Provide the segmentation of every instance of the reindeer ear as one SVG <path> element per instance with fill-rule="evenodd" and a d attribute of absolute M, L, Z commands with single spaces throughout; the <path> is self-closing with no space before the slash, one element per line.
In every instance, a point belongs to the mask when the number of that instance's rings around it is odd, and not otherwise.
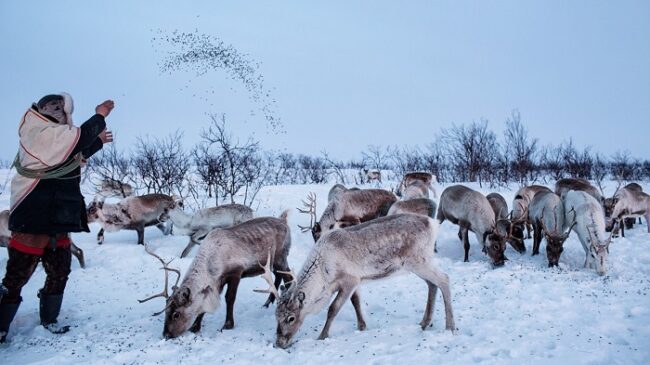
<path fill-rule="evenodd" d="M 191 293 L 190 288 L 186 287 L 182 287 L 181 289 L 180 287 L 178 294 L 177 301 L 180 306 L 184 306 L 190 303 L 191 301 Z"/>

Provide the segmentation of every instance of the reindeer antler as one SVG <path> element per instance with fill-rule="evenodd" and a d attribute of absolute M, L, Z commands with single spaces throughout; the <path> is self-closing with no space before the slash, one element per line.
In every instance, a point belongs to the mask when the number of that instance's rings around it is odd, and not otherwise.
<path fill-rule="evenodd" d="M 271 271 L 271 249 L 269 249 L 266 263 L 267 264 L 263 265 L 258 261 L 259 266 L 264 269 L 264 273 L 262 276 L 269 284 L 269 289 L 254 289 L 254 292 L 263 293 L 268 293 L 272 294 L 277 298 L 281 297 L 280 296 L 275 287 L 274 282 Z"/>
<path fill-rule="evenodd" d="M 176 283 L 172 286 L 172 290 L 176 289 L 181 276 L 181 272 L 177 269 L 167 267 L 174 260 L 172 259 L 166 262 L 159 256 L 149 250 L 149 248 L 145 243 L 145 251 L 150 255 L 158 259 L 162 263 L 163 267 L 161 268 L 165 273 L 165 280 L 164 287 L 163 291 L 159 293 L 138 301 L 139 303 L 143 303 L 152 299 L 159 297 L 169 298 L 168 289 L 168 274 L 170 271 L 177 274 Z M 167 308 L 167 305 L 162 311 L 154 313 L 153 315 L 156 316 L 164 312 Z"/>
<path fill-rule="evenodd" d="M 307 209 L 296 208 L 301 213 L 310 214 L 310 224 L 308 227 L 299 225 L 298 226 L 301 230 L 302 233 L 307 232 L 311 230 L 316 222 L 316 197 L 315 193 L 311 192 L 307 196 L 307 201 L 302 200 L 303 206 Z"/>

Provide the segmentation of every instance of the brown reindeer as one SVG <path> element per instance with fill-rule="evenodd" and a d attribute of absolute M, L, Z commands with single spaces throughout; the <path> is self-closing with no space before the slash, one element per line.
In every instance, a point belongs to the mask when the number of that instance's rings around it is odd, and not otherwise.
<path fill-rule="evenodd" d="M 438 196 L 432 184 L 436 182 L 436 177 L 430 173 L 426 172 L 410 172 L 405 174 L 401 181 L 397 192 L 398 196 L 403 197 L 408 194 L 407 191 L 409 186 L 416 185 L 421 192 L 422 189 L 422 185 L 432 192 L 434 198 Z M 419 197 L 428 197 L 428 192 L 425 191 L 421 194 L 427 196 L 416 196 Z"/>
<path fill-rule="evenodd" d="M 187 331 L 196 332 L 200 330 L 204 314 L 214 312 L 220 304 L 220 295 L 227 284 L 227 290 L 225 295 L 226 305 L 226 319 L 222 329 L 232 329 L 234 325 L 233 310 L 240 279 L 264 274 L 270 281 L 271 271 L 275 274 L 274 285 L 267 292 L 271 292 L 264 306 L 270 305 L 278 295 L 277 289 L 283 279 L 286 286 L 291 277 L 287 259 L 291 243 L 290 231 L 286 220 L 288 212 L 284 212 L 280 218 L 268 217 L 256 218 L 232 227 L 212 230 L 204 239 L 182 282 L 168 299 L 165 309 L 165 320 L 163 334 L 166 339 L 176 337 Z"/>
<path fill-rule="evenodd" d="M 437 218 L 440 223 L 448 220 L 452 223 L 460 226 L 459 237 L 464 245 L 464 261 L 468 262 L 468 255 L 470 246 L 468 236 L 468 230 L 474 232 L 478 241 L 483 248 L 483 252 L 487 253 L 495 267 L 502 266 L 505 262 L 506 258 L 504 252 L 506 248 L 506 237 L 497 231 L 495 214 L 486 197 L 480 193 L 461 185 L 454 185 L 445 189 L 441 195 Z"/>
<path fill-rule="evenodd" d="M 319 221 L 315 223 L 312 229 L 312 235 L 315 242 L 325 233 L 338 228 L 343 228 L 371 220 L 386 215 L 390 207 L 397 199 L 395 195 L 387 190 L 379 189 L 365 189 L 363 190 L 348 190 L 341 193 L 326 207 Z"/>
<path fill-rule="evenodd" d="M 527 238 L 531 239 L 532 225 L 528 218 L 528 207 L 537 193 L 544 191 L 552 191 L 548 188 L 540 185 L 530 185 L 522 188 L 518 190 L 513 201 L 511 219 L 513 225 L 512 236 L 523 243 L 524 237 L 523 231 L 525 226 L 527 230 Z"/>
<path fill-rule="evenodd" d="M 99 201 L 94 201 L 87 207 L 88 223 L 99 222 L 102 226 L 97 236 L 98 244 L 102 244 L 104 240 L 104 231 L 115 232 L 123 229 L 136 231 L 138 235 L 138 244 L 144 245 L 144 231 L 145 227 L 154 225 L 167 235 L 170 232 L 164 222 L 168 219 L 168 212 L 173 209 L 179 204 L 178 200 L 170 196 L 162 194 L 148 194 L 142 196 L 132 197 L 128 197 L 115 204 L 110 204 Z"/>
<path fill-rule="evenodd" d="M 451 300 L 451 295 L 448 276 L 437 267 L 433 259 L 435 242 L 438 231 L 438 223 L 430 218 L 413 214 L 399 214 L 380 218 L 358 225 L 326 234 L 316 243 L 294 283 L 280 297 L 276 311 L 277 328 L 276 333 L 276 347 L 287 348 L 307 316 L 318 312 L 331 302 L 327 314 L 327 320 L 318 339 L 328 338 L 331 324 L 345 302 L 351 300 L 356 313 L 358 330 L 365 330 L 366 324 L 362 312 L 358 288 L 365 282 L 385 278 L 402 271 L 412 272 L 427 283 L 428 289 L 427 302 L 420 325 L 424 331 L 431 323 L 437 289 L 441 289 L 445 310 L 445 329 L 456 331 Z M 335 299 L 330 301 L 335 293 Z"/>
<path fill-rule="evenodd" d="M 507 202 L 503 196 L 497 193 L 489 193 L 486 197 L 495 214 L 496 224 L 496 228 L 500 235 L 504 236 L 513 249 L 520 253 L 525 253 L 526 249 L 524 242 L 523 237 L 516 237 L 513 235 L 514 225 L 509 218 Z"/>

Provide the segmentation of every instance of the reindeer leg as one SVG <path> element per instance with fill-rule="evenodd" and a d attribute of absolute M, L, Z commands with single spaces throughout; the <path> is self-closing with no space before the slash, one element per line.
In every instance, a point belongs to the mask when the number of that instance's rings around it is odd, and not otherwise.
<path fill-rule="evenodd" d="M 458 237 L 461 242 L 463 241 L 462 232 L 463 228 L 460 226 L 459 225 L 458 236 Z"/>
<path fill-rule="evenodd" d="M 533 236 L 533 245 L 532 256 L 540 254 L 539 253 L 539 248 L 541 243 L 542 237 L 541 226 L 538 224 L 534 225 L 533 226 L 533 231 L 534 229 Z"/>
<path fill-rule="evenodd" d="M 85 268 L 85 262 L 83 250 L 82 250 L 77 246 L 73 243 L 72 242 L 70 247 L 72 254 L 78 259 L 81 269 Z"/>
<path fill-rule="evenodd" d="M 238 273 L 232 276 L 227 280 L 228 288 L 225 296 L 227 308 L 226 319 L 224 324 L 221 330 L 228 330 L 233 328 L 234 326 L 233 310 L 237 292 L 238 287 L 241 277 L 241 273 Z"/>
<path fill-rule="evenodd" d="M 138 239 L 137 244 L 140 245 L 144 245 L 144 226 L 139 226 L 136 228 L 137 236 L 138 234 Z"/>
<path fill-rule="evenodd" d="M 430 325 L 432 318 L 433 311 L 435 303 L 435 299 L 438 287 L 427 280 L 425 280 L 427 284 L 428 288 L 428 293 L 427 302 L 423 318 L 420 324 L 423 331 Z"/>
<path fill-rule="evenodd" d="M 193 333 L 197 333 L 200 332 L 201 328 L 202 321 L 205 313 L 202 313 L 198 315 L 195 321 L 191 327 L 190 327 L 189 331 Z"/>
<path fill-rule="evenodd" d="M 531 235 L 532 225 L 528 222 L 526 222 L 527 236 L 528 239 L 531 239 Z"/>
<path fill-rule="evenodd" d="M 464 262 L 468 262 L 468 255 L 470 247 L 468 235 L 468 229 L 463 227 L 462 232 L 464 247 Z"/>
<path fill-rule="evenodd" d="M 164 235 L 168 235 L 167 228 L 167 227 L 164 222 L 163 224 L 162 221 L 160 224 L 159 222 L 156 226 Z"/>
<path fill-rule="evenodd" d="M 101 245 L 104 241 L 104 230 L 102 227 L 98 233 L 97 238 L 97 243 Z"/>
<path fill-rule="evenodd" d="M 360 303 L 360 297 L 358 289 L 357 291 L 356 291 L 352 294 L 351 299 L 352 304 L 355 310 L 355 312 L 357 319 L 357 326 L 358 330 L 363 331 L 366 329 L 366 323 L 363 317 L 363 315 Z"/>
<path fill-rule="evenodd" d="M 456 331 L 451 300 L 451 294 L 449 284 L 449 276 L 435 267 L 429 262 L 425 262 L 424 264 L 420 263 L 410 268 L 412 272 L 427 282 L 429 286 L 429 292 L 427 304 L 427 308 L 425 310 L 425 315 L 421 324 L 423 330 L 427 327 L 431 320 L 431 313 L 433 310 L 435 298 L 435 289 L 432 294 L 432 287 L 439 287 L 442 293 L 445 310 L 446 330 Z M 427 314 L 427 310 L 430 310 L 429 314 Z M 428 323 L 426 320 L 428 316 Z"/>
<path fill-rule="evenodd" d="M 190 241 L 182 252 L 180 257 L 183 258 L 187 256 L 191 251 L 194 246 L 195 245 L 199 243 L 192 238 L 190 238 Z"/>
<path fill-rule="evenodd" d="M 342 283 L 342 287 L 339 291 L 335 299 L 330 306 L 328 310 L 327 320 L 323 329 L 318 339 L 323 340 L 329 336 L 329 331 L 331 324 L 333 320 L 340 310 L 344 302 L 348 300 L 354 291 L 357 285 L 354 283 L 347 282 L 349 283 Z"/>

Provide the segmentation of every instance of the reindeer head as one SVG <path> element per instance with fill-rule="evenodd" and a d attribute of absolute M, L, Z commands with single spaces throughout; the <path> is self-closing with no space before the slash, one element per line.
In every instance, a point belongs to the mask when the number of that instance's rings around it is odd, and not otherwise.
<path fill-rule="evenodd" d="M 546 241 L 546 247 L 548 263 L 548 267 L 558 266 L 560 257 L 563 251 L 563 244 L 568 238 L 572 229 L 574 228 L 577 223 L 575 219 L 566 234 L 562 233 L 562 227 L 558 227 L 556 221 L 556 226 L 554 230 L 549 230 L 545 224 L 544 215 L 545 208 L 543 208 L 540 219 L 539 219 L 543 229 Z"/>
<path fill-rule="evenodd" d="M 276 341 L 275 346 L 284 349 L 290 345 L 291 340 L 300 328 L 306 315 L 304 310 L 305 297 L 305 293 L 297 288 L 296 286 L 292 286 L 283 293 L 279 299 L 276 311 L 277 328 L 276 333 Z"/>
<path fill-rule="evenodd" d="M 609 253 L 609 246 L 611 242 L 612 238 L 612 234 L 610 234 L 609 238 L 603 242 L 598 241 L 592 234 L 592 230 L 595 229 L 595 225 L 588 228 L 589 237 L 590 241 L 589 254 L 588 260 L 590 260 L 590 263 L 594 264 L 596 271 L 598 275 L 602 276 L 606 274 L 606 263 Z M 618 222 L 615 224 L 618 225 Z"/>
<path fill-rule="evenodd" d="M 103 201 L 94 201 L 88 205 L 87 210 L 87 219 L 88 223 L 92 223 L 98 221 L 100 212 L 103 207 Z"/>
<path fill-rule="evenodd" d="M 199 314 L 204 313 L 202 302 L 196 294 L 201 293 L 193 293 L 190 287 L 186 286 L 182 286 L 173 291 L 172 295 L 167 300 L 167 305 L 165 311 L 165 317 L 163 335 L 165 339 L 175 338 L 189 330 Z"/>
<path fill-rule="evenodd" d="M 517 225 L 510 220 L 512 219 L 498 219 L 496 223 L 496 231 L 501 235 L 506 237 L 506 241 L 511 245 L 511 247 L 521 254 L 526 253 L 526 248 L 524 243 L 523 230 L 523 225 Z"/>
<path fill-rule="evenodd" d="M 504 253 L 506 248 L 506 241 L 505 237 L 494 230 L 484 233 L 484 249 L 485 251 L 491 259 L 495 267 L 503 266 L 505 262 L 506 258 Z"/>

